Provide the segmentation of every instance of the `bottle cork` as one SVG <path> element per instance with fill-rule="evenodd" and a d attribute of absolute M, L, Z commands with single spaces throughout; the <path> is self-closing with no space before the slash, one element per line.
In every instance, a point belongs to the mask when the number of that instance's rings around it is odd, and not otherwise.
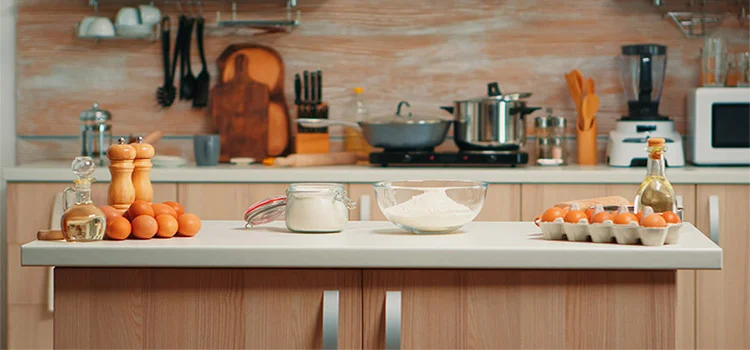
<path fill-rule="evenodd" d="M 135 142 L 130 144 L 135 148 L 134 170 L 132 177 L 132 182 L 134 187 L 136 200 L 142 200 L 151 203 L 153 199 L 153 188 L 150 179 L 150 171 L 153 166 L 151 160 L 154 157 L 155 151 L 152 145 L 145 143 L 142 136 L 138 136 Z"/>
<path fill-rule="evenodd" d="M 118 143 L 109 147 L 107 154 L 110 161 L 109 169 L 111 174 L 111 180 L 108 191 L 108 204 L 113 207 L 122 214 L 126 211 L 135 200 L 135 191 L 132 180 L 132 176 L 134 168 L 133 162 L 136 155 L 136 151 L 134 147 L 126 143 L 125 138 L 119 138 Z"/>
<path fill-rule="evenodd" d="M 647 146 L 650 151 L 650 158 L 656 160 L 661 159 L 664 152 L 665 140 L 664 138 L 649 138 L 647 141 Z"/>

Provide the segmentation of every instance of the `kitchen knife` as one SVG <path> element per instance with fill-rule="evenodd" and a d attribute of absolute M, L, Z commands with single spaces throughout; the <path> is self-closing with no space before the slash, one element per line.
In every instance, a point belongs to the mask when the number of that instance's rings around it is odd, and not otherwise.
<path fill-rule="evenodd" d="M 307 103 L 309 102 L 309 72 L 305 70 L 303 73 L 304 83 L 304 102 Z"/>
<path fill-rule="evenodd" d="M 316 76 L 315 72 L 310 72 L 310 98 L 309 103 L 310 107 L 310 113 L 312 114 L 311 118 L 317 118 L 317 105 L 315 99 L 316 101 Z"/>
<path fill-rule="evenodd" d="M 316 78 L 317 87 L 316 89 L 317 91 L 317 100 L 316 100 L 318 104 L 322 103 L 322 71 L 318 70 L 316 73 L 317 80 Z"/>
<path fill-rule="evenodd" d="M 301 78 L 299 74 L 295 74 L 294 86 L 295 96 L 295 103 L 298 107 L 301 103 L 301 88 L 302 90 L 301 82 Z"/>

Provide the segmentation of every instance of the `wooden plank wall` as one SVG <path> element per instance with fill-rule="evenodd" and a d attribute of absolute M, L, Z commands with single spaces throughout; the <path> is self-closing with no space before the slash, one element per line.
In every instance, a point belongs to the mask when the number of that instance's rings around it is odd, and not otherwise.
<path fill-rule="evenodd" d="M 409 100 L 415 113 L 441 115 L 440 107 L 457 99 L 483 95 L 488 81 L 498 81 L 503 91 L 533 91 L 529 104 L 552 108 L 572 121 L 575 115 L 562 74 L 576 67 L 596 79 L 601 102 L 599 117 L 600 139 L 604 139 L 618 117 L 627 111 L 620 83 L 618 56 L 622 44 L 655 42 L 669 46 L 668 74 L 660 112 L 675 119 L 678 131 L 685 132 L 685 92 L 698 84 L 700 39 L 688 39 L 647 0 L 412 0 L 361 1 L 357 0 L 299 0 L 303 25 L 291 33 L 256 36 L 213 33 L 205 39 L 212 78 L 216 78 L 215 58 L 231 43 L 251 41 L 275 47 L 286 61 L 285 86 L 289 103 L 293 107 L 293 75 L 305 69 L 324 71 L 324 97 L 331 105 L 331 118 L 352 118 L 346 112 L 352 86 L 363 86 L 373 114 L 393 113 L 398 100 Z M 35 160 L 72 157 L 78 150 L 78 114 L 96 101 L 113 113 L 114 134 L 121 135 L 161 130 L 172 137 L 160 146 L 160 152 L 192 156 L 191 134 L 211 132 L 205 109 L 192 109 L 188 103 L 180 102 L 168 109 L 159 108 L 153 95 L 163 79 L 159 43 L 123 40 L 96 43 L 75 38 L 74 27 L 80 19 L 93 13 L 86 0 L 18 0 L 17 114 L 18 154 L 19 164 Z M 240 17 L 283 15 L 284 0 L 257 0 L 239 2 Z M 719 32 L 729 37 L 735 49 L 747 49 L 750 40 L 747 27 L 730 15 Z M 102 0 L 99 13 L 113 18 L 118 8 L 142 3 L 136 0 Z M 208 25 L 214 23 L 216 8 L 229 9 L 230 1 L 207 2 L 205 10 Z M 172 16 L 178 14 L 176 1 L 155 1 Z M 196 49 L 192 62 L 195 75 L 201 67 Z M 340 144 L 340 130 L 332 136 Z"/>

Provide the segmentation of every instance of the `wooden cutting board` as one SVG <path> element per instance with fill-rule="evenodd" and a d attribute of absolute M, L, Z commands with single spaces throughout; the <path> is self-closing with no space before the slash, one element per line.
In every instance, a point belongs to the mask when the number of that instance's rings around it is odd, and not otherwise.
<path fill-rule="evenodd" d="M 266 84 L 251 79 L 247 73 L 248 61 L 247 57 L 241 54 L 234 56 L 232 62 L 237 73 L 229 80 L 225 82 L 220 82 L 212 88 L 210 99 L 210 111 L 214 126 L 221 136 L 221 151 L 220 162 L 227 162 L 233 157 L 250 157 L 262 160 L 268 156 L 269 121 L 268 116 L 270 92 Z"/>
<path fill-rule="evenodd" d="M 279 53 L 272 48 L 255 44 L 233 44 L 223 51 L 218 61 L 220 79 L 222 83 L 231 81 L 240 75 L 246 76 L 252 80 L 266 85 L 269 91 L 268 130 L 268 145 L 267 150 L 268 156 L 281 156 L 289 154 L 291 150 L 291 135 L 292 131 L 291 120 L 284 93 L 284 63 Z M 240 55 L 247 57 L 245 71 L 240 72 L 236 64 L 233 64 Z"/>

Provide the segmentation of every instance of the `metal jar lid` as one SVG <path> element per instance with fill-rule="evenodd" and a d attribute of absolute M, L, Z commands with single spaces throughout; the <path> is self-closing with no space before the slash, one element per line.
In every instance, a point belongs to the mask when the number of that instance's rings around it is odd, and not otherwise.
<path fill-rule="evenodd" d="M 550 117 L 550 126 L 565 129 L 567 126 L 567 122 L 565 118 L 561 117 Z"/>
<path fill-rule="evenodd" d="M 106 110 L 100 109 L 98 103 L 94 103 L 91 109 L 86 110 L 81 112 L 79 117 L 81 121 L 95 121 L 100 122 L 107 121 L 111 120 L 111 113 Z"/>
<path fill-rule="evenodd" d="M 537 116 L 535 119 L 535 127 L 539 129 L 545 129 L 550 127 L 550 123 L 551 123 L 550 119 L 546 116 Z"/>

